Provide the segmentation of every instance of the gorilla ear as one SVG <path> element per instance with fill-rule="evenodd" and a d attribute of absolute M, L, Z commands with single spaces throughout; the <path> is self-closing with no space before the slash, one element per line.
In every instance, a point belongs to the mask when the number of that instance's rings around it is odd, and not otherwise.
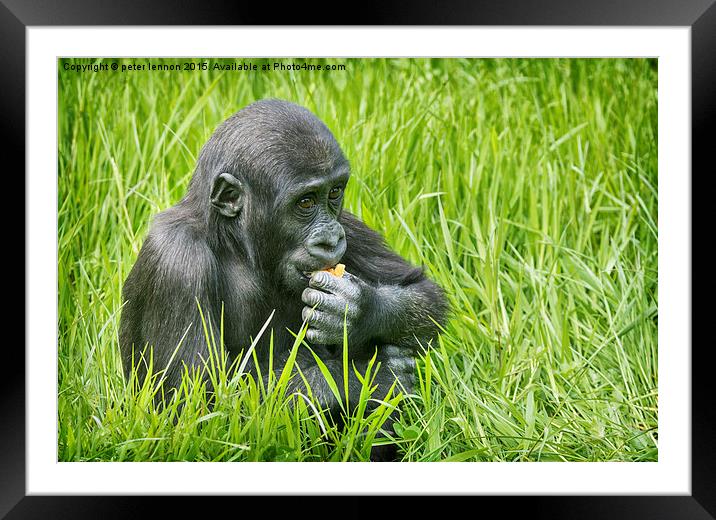
<path fill-rule="evenodd" d="M 219 213 L 227 217 L 235 217 L 240 213 L 243 203 L 242 199 L 243 193 L 243 187 L 241 182 L 229 173 L 224 172 L 217 176 L 214 182 L 211 193 L 211 204 Z"/>

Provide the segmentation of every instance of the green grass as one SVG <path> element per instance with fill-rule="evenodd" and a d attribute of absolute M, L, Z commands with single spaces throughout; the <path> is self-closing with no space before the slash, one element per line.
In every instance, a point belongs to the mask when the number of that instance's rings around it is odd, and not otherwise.
<path fill-rule="evenodd" d="M 327 61 L 347 64 L 346 72 L 66 72 L 59 68 L 58 250 L 59 300 L 58 453 L 61 461 L 123 461 L 364 460 L 390 406 L 403 407 L 398 433 L 405 461 L 657 461 L 657 75 L 653 59 L 373 59 Z M 201 146 L 221 121 L 248 103 L 264 97 L 280 97 L 307 106 L 331 127 L 353 167 L 345 206 L 383 234 L 394 249 L 426 270 L 446 291 L 453 311 L 445 332 L 418 362 L 419 385 L 414 396 L 397 395 L 367 418 L 353 417 L 344 432 L 331 427 L 306 396 L 287 395 L 283 379 L 273 378 L 266 387 L 246 375 L 232 376 L 219 340 L 209 368 L 217 389 L 216 403 L 207 403 L 200 381 L 186 377 L 179 396 L 162 410 L 153 409 L 151 384 L 136 389 L 122 378 L 117 335 L 123 282 L 135 260 L 152 216 L 183 197 Z"/>

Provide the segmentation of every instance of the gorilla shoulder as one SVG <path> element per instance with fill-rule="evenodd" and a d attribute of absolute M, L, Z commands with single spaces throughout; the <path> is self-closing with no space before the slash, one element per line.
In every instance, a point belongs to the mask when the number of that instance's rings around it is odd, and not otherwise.
<path fill-rule="evenodd" d="M 139 256 L 137 263 L 149 262 L 156 278 L 154 285 L 163 285 L 164 292 L 173 291 L 186 291 L 200 293 L 206 289 L 216 270 L 216 258 L 205 238 L 202 227 L 196 219 L 189 218 L 181 212 L 179 207 L 175 206 L 166 210 L 155 217 Z"/>

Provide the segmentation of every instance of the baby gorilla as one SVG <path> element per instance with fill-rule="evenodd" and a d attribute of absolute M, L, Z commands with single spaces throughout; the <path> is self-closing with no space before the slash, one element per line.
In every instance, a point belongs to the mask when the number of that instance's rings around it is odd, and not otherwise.
<path fill-rule="evenodd" d="M 349 163 L 329 129 L 307 109 L 281 100 L 262 100 L 245 107 L 220 125 L 202 149 L 186 195 L 178 204 L 156 215 L 135 264 L 124 285 L 120 338 L 125 373 L 128 377 L 135 365 L 141 380 L 146 374 L 145 363 L 138 361 L 146 344 L 153 347 L 154 370 L 166 369 L 164 387 L 177 388 L 184 365 L 198 369 L 209 354 L 196 304 L 213 324 L 220 323 L 223 306 L 224 344 L 232 357 L 247 347 L 273 311 L 273 364 L 280 372 L 293 344 L 293 334 L 307 321 L 306 339 L 329 370 L 342 392 L 344 387 L 342 359 L 344 320 L 347 325 L 349 363 L 363 373 L 374 354 L 381 367 L 376 376 L 374 398 L 383 398 L 397 379 L 409 393 L 413 388 L 416 350 L 434 339 L 448 309 L 442 290 L 425 276 L 422 269 L 414 267 L 388 248 L 381 236 L 343 208 L 343 194 L 350 175 Z M 336 418 L 341 408 L 310 351 L 299 347 L 296 361 L 316 400 Z M 263 375 L 269 368 L 269 334 L 264 334 L 254 349 Z M 349 367 L 349 406 L 359 397 L 361 384 Z M 341 261 L 347 271 L 340 279 L 324 271 Z M 297 375 L 291 378 L 291 389 L 306 392 L 304 379 Z M 375 450 L 373 459 L 395 456 L 394 449 Z"/>

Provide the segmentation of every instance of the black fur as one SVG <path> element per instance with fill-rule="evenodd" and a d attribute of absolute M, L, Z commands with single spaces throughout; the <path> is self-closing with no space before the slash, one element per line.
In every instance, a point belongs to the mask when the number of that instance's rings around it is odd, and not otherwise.
<path fill-rule="evenodd" d="M 144 346 L 153 346 L 154 370 L 164 369 L 171 358 L 164 385 L 172 389 L 179 384 L 184 365 L 198 368 L 209 355 L 196 302 L 217 330 L 223 304 L 225 345 L 232 356 L 247 348 L 273 310 L 274 364 L 279 371 L 294 339 L 288 330 L 297 332 L 302 324 L 302 311 L 313 318 L 309 338 L 334 338 L 338 316 L 327 311 L 320 320 L 307 309 L 308 280 L 300 278 L 302 271 L 317 271 L 340 261 L 349 273 L 334 290 L 323 288 L 315 274 L 310 281 L 314 294 L 349 306 L 352 318 L 349 340 L 351 362 L 362 368 L 376 351 L 382 366 L 377 378 L 379 393 L 387 391 L 397 376 L 409 392 L 414 384 L 414 356 L 420 342 L 425 346 L 438 332 L 431 318 L 440 323 L 445 320 L 446 302 L 440 288 L 428 279 L 420 268 L 414 267 L 388 248 L 380 235 L 342 208 L 342 198 L 332 198 L 348 179 L 349 164 L 328 128 L 306 109 L 280 100 L 262 100 L 243 109 L 222 123 L 202 149 L 187 194 L 179 203 L 156 216 L 135 264 L 124 285 L 120 337 L 125 375 L 137 364 L 140 378 L 146 373 L 139 359 Z M 298 363 L 320 403 L 335 413 L 337 404 L 310 352 L 299 349 Z M 314 344 L 314 349 L 323 359 L 337 381 L 343 381 L 340 351 L 334 344 Z M 255 349 L 264 373 L 268 369 L 268 332 Z M 350 370 L 352 395 L 357 396 L 360 385 Z M 297 390 L 304 386 L 300 376 L 290 382 Z"/>

